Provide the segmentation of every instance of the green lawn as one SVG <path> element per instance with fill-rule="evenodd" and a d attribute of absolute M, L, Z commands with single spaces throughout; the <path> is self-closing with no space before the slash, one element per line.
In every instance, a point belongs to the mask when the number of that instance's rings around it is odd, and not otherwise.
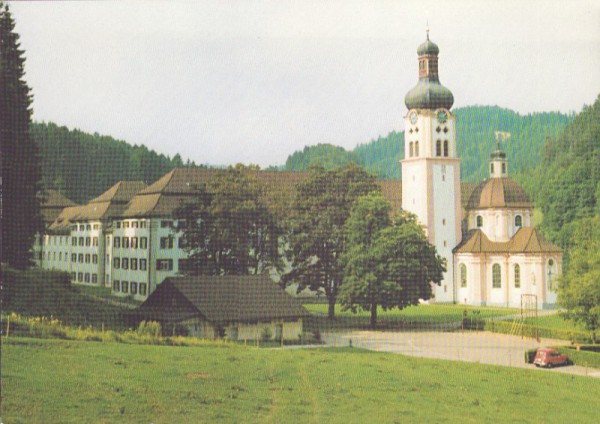
<path fill-rule="evenodd" d="M 519 309 L 505 308 L 483 307 L 475 307 L 463 305 L 453 305 L 435 304 L 412 306 L 400 310 L 396 309 L 385 311 L 379 307 L 378 312 L 378 320 L 385 321 L 409 323 L 448 323 L 459 322 L 462 320 L 465 309 L 469 317 L 487 318 L 499 316 L 513 315 L 519 313 Z M 368 323 L 370 312 L 359 310 L 356 314 L 349 311 L 342 311 L 341 305 L 336 305 L 335 310 L 336 318 L 343 321 L 355 321 L 358 323 Z M 328 311 L 328 305 L 324 304 L 305 304 L 304 307 L 314 315 L 326 316 Z"/>
<path fill-rule="evenodd" d="M 2 423 L 152 422 L 157 423 L 188 422 L 300 423 L 484 422 L 596 422 L 599 412 L 600 380 L 554 373 L 416 358 L 351 349 L 258 349 L 231 344 L 207 344 L 203 347 L 178 347 L 35 339 L 9 337 L 2 340 Z"/>
<path fill-rule="evenodd" d="M 536 325 L 541 327 L 557 329 L 571 331 L 580 331 L 584 332 L 586 331 L 584 327 L 569 320 L 563 319 L 560 314 L 555 314 L 553 315 L 541 316 L 537 318 L 530 318 L 525 320 L 525 324 Z"/>

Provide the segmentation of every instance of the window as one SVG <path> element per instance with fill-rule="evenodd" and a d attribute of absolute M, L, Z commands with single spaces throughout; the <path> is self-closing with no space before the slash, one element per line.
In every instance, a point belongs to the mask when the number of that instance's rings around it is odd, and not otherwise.
<path fill-rule="evenodd" d="M 129 221 L 124 221 L 123 224 L 123 228 L 129 228 L 130 226 L 130 225 Z"/>
<path fill-rule="evenodd" d="M 161 221 L 161 228 L 169 228 L 171 225 L 171 221 L 166 220 L 162 220 L 164 221 Z"/>
<path fill-rule="evenodd" d="M 93 273 L 92 276 L 92 282 L 93 284 L 97 284 L 98 282 L 98 275 L 95 273 Z"/>
<path fill-rule="evenodd" d="M 114 268 L 116 269 L 120 269 L 120 258 L 114 258 L 113 265 Z"/>
<path fill-rule="evenodd" d="M 89 230 L 87 231 L 91 230 L 91 225 L 89 224 L 86 225 L 86 230 Z"/>
<path fill-rule="evenodd" d="M 180 249 L 184 249 L 186 246 L 185 237 L 182 236 L 178 238 L 178 246 Z"/>
<path fill-rule="evenodd" d="M 89 254 L 85 254 L 85 263 L 90 263 L 91 261 L 91 255 Z"/>
<path fill-rule="evenodd" d="M 122 248 L 127 249 L 129 248 L 129 237 L 122 237 Z"/>
<path fill-rule="evenodd" d="M 77 246 L 77 237 L 73 237 L 71 238 L 72 244 L 72 246 Z"/>
<path fill-rule="evenodd" d="M 147 291 L 147 284 L 145 283 L 140 283 L 139 286 L 139 294 L 145 296 Z"/>
<path fill-rule="evenodd" d="M 554 281 L 556 277 L 556 272 L 554 268 L 554 263 L 553 259 L 549 259 L 548 261 L 547 268 L 547 282 L 548 290 L 550 291 L 554 291 L 555 287 L 554 286 Z"/>
<path fill-rule="evenodd" d="M 147 237 L 141 237 L 140 240 L 140 248 L 143 249 L 147 249 L 148 240 Z"/>
<path fill-rule="evenodd" d="M 122 258 L 121 263 L 121 265 L 122 269 L 126 270 L 129 269 L 129 259 L 127 258 Z"/>
<path fill-rule="evenodd" d="M 130 266 L 131 270 L 137 270 L 138 268 L 138 260 L 135 258 L 131 258 L 130 262 Z"/>
<path fill-rule="evenodd" d="M 121 284 L 121 292 L 124 293 L 128 293 L 129 291 L 129 285 L 128 281 L 122 281 Z"/>
<path fill-rule="evenodd" d="M 91 239 L 90 237 L 86 237 L 85 241 L 85 245 L 87 246 L 91 246 Z"/>
<path fill-rule="evenodd" d="M 84 261 L 84 256 L 83 254 L 79 254 L 78 257 L 78 261 L 79 263 L 83 263 Z"/>
<path fill-rule="evenodd" d="M 502 174 L 505 174 L 506 172 L 506 163 L 502 163 Z"/>
<path fill-rule="evenodd" d="M 415 143 L 415 156 L 419 157 L 419 144 L 417 140 Z"/>
<path fill-rule="evenodd" d="M 483 220 L 482 216 L 478 215 L 476 218 L 476 224 L 478 228 L 481 228 L 483 225 Z"/>
<path fill-rule="evenodd" d="M 140 221 L 140 228 L 146 228 L 146 221 Z"/>
<path fill-rule="evenodd" d="M 93 227 L 94 230 L 99 230 L 99 224 L 94 224 Z"/>
<path fill-rule="evenodd" d="M 449 155 L 448 141 L 446 140 L 444 140 L 444 157 L 448 157 Z"/>
<path fill-rule="evenodd" d="M 515 215 L 515 227 L 521 227 L 522 225 L 522 219 L 521 215 L 517 215 L 516 217 Z"/>
<path fill-rule="evenodd" d="M 92 257 L 92 263 L 97 264 L 98 262 L 98 256 L 97 254 L 93 254 Z"/>
<path fill-rule="evenodd" d="M 120 237 L 115 236 L 114 239 L 114 248 L 120 248 L 121 242 L 121 241 Z"/>
<path fill-rule="evenodd" d="M 109 264 L 110 262 L 110 256 L 108 253 L 106 256 L 106 264 Z"/>
<path fill-rule="evenodd" d="M 494 172 L 494 165 L 492 162 L 490 165 L 490 173 L 493 174 Z"/>
<path fill-rule="evenodd" d="M 84 231 L 85 227 L 82 223 L 80 226 L 79 224 L 79 231 Z"/>
<path fill-rule="evenodd" d="M 409 147 L 409 157 L 413 157 L 413 142 L 410 142 Z"/>
<path fill-rule="evenodd" d="M 90 273 L 85 273 L 85 282 L 88 283 L 92 280 L 91 279 Z"/>
<path fill-rule="evenodd" d="M 460 273 L 460 284 L 461 288 L 466 288 L 467 286 L 467 269 L 465 264 L 461 264 L 459 267 Z"/>
<path fill-rule="evenodd" d="M 113 291 L 115 292 L 119 292 L 120 290 L 120 281 L 118 280 L 114 280 L 113 283 Z"/>
<path fill-rule="evenodd" d="M 173 237 L 171 236 L 167 236 L 169 237 L 161 237 L 160 242 L 160 248 L 163 249 L 172 249 L 173 247 Z"/>
<path fill-rule="evenodd" d="M 516 288 L 520 288 L 520 266 L 517 264 L 515 264 L 514 269 L 514 287 Z"/>
<path fill-rule="evenodd" d="M 143 271 L 145 271 L 147 268 L 147 260 L 145 259 L 140 259 L 139 262 L 139 269 Z"/>
<path fill-rule="evenodd" d="M 170 271 L 173 269 L 173 260 L 171 259 L 157 259 L 156 264 L 156 268 L 157 270 Z"/>
<path fill-rule="evenodd" d="M 132 228 L 138 228 L 138 221 L 132 221 L 131 224 Z"/>
<path fill-rule="evenodd" d="M 92 245 L 94 246 L 98 246 L 98 237 L 93 237 L 92 241 Z"/>
<path fill-rule="evenodd" d="M 439 140 L 436 140 L 436 156 L 441 156 L 441 140 L 437 139 Z"/>
<path fill-rule="evenodd" d="M 138 290 L 138 287 L 137 282 L 131 282 L 130 285 L 130 290 L 131 294 L 137 294 Z"/>
<path fill-rule="evenodd" d="M 78 276 L 77 280 L 79 281 L 77 282 L 83 282 L 83 273 L 81 272 L 79 272 L 77 276 Z"/>
<path fill-rule="evenodd" d="M 116 221 L 116 228 L 119 229 L 121 228 L 121 223 L 120 221 Z"/>
<path fill-rule="evenodd" d="M 492 286 L 494 288 L 501 288 L 501 269 L 499 264 L 494 264 L 492 268 L 492 279 L 493 277 Z"/>
<path fill-rule="evenodd" d="M 71 262 L 75 263 L 76 261 L 77 263 L 77 254 L 74 254 L 74 252 L 71 256 Z"/>
<path fill-rule="evenodd" d="M 59 261 L 62 261 L 62 252 L 59 252 Z"/>
<path fill-rule="evenodd" d="M 79 246 L 83 246 L 84 244 L 84 237 L 79 237 Z"/>
<path fill-rule="evenodd" d="M 133 249 L 137 249 L 138 247 L 138 237 L 131 237 L 131 248 Z"/>
<path fill-rule="evenodd" d="M 71 275 L 71 280 L 74 281 L 76 280 L 77 274 L 76 272 L 72 272 Z"/>

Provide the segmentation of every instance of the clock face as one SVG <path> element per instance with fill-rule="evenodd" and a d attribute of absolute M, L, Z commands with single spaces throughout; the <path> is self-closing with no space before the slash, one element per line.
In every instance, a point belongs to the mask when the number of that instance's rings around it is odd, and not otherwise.
<path fill-rule="evenodd" d="M 437 118 L 440 123 L 445 123 L 447 120 L 447 115 L 445 111 L 439 111 L 437 114 Z"/>
<path fill-rule="evenodd" d="M 410 121 L 413 125 L 417 123 L 418 117 L 417 113 L 413 111 L 409 116 Z"/>

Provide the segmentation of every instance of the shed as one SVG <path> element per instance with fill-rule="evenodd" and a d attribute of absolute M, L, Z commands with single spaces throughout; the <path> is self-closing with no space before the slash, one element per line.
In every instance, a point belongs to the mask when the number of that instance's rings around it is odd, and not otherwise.
<path fill-rule="evenodd" d="M 277 340 L 289 340 L 299 338 L 302 332 L 302 319 L 310 315 L 302 305 L 266 275 L 250 276 L 186 276 L 166 278 L 138 309 L 140 318 L 160 322 L 164 328 L 181 328 L 187 335 L 209 339 L 213 339 L 225 337 L 231 340 L 250 340 L 263 339 L 267 334 Z"/>

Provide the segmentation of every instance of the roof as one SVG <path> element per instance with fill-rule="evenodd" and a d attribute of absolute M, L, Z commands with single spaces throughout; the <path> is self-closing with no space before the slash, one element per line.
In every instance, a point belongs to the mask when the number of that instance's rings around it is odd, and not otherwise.
<path fill-rule="evenodd" d="M 435 55 L 439 54 L 439 48 L 436 44 L 429 40 L 429 36 L 427 36 L 427 38 L 425 42 L 418 46 L 417 53 L 419 56 L 428 55 Z"/>
<path fill-rule="evenodd" d="M 72 201 L 58 191 L 57 190 L 49 189 L 44 194 L 40 207 L 42 221 L 48 224 L 52 223 L 60 214 L 64 208 L 77 205 Z"/>
<path fill-rule="evenodd" d="M 466 207 L 468 210 L 494 208 L 532 208 L 533 206 L 527 194 L 520 184 L 509 178 L 491 178 L 481 183 L 472 192 Z"/>
<path fill-rule="evenodd" d="M 137 192 L 146 187 L 145 183 L 138 181 L 120 181 L 105 192 L 85 205 L 80 205 L 68 207 L 62 210 L 51 225 L 49 226 L 49 230 L 56 233 L 66 231 L 71 223 L 79 221 L 106 220 L 121 215 L 128 203 L 134 196 Z"/>
<path fill-rule="evenodd" d="M 481 229 L 469 230 L 467 237 L 452 251 L 455 253 L 495 253 L 500 254 L 504 253 L 517 254 L 562 253 L 562 250 L 545 239 L 535 228 L 529 227 L 524 227 L 519 229 L 509 241 L 505 242 L 492 242 Z"/>
<path fill-rule="evenodd" d="M 416 86 L 411 89 L 405 96 L 405 104 L 408 109 L 429 109 L 434 110 L 440 108 L 450 109 L 452 107 L 454 100 L 452 92 L 447 88 L 440 84 L 439 81 L 424 78 L 419 80 Z"/>
<path fill-rule="evenodd" d="M 275 319 L 295 319 L 308 316 L 306 309 L 266 275 L 253 275 L 249 276 L 195 276 L 167 277 L 139 308 L 139 312 L 153 317 L 160 320 L 178 321 L 200 315 L 209 322 L 219 325 L 235 322 L 254 322 L 267 321 Z"/>

